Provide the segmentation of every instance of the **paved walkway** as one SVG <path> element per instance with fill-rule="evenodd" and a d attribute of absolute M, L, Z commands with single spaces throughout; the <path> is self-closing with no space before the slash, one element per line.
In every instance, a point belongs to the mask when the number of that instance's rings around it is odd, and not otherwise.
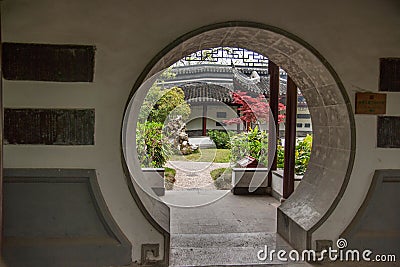
<path fill-rule="evenodd" d="M 210 174 L 211 171 L 218 168 L 224 168 L 229 167 L 229 163 L 217 163 L 205 162 L 183 161 L 167 161 L 167 167 L 174 168 L 176 171 L 175 182 L 173 190 L 203 189 L 204 190 L 214 190 L 215 188 L 213 181 Z"/>
<path fill-rule="evenodd" d="M 282 249 L 288 252 L 293 248 L 276 233 L 276 219 L 277 207 L 281 204 L 271 196 L 242 196 L 234 195 L 228 190 L 216 190 L 209 172 L 215 168 L 228 167 L 230 163 L 217 163 L 182 161 L 169 161 L 168 166 L 177 170 L 174 190 L 168 192 L 162 197 L 170 206 L 171 216 L 170 227 L 171 235 L 170 266 L 264 266 L 307 267 L 316 266 L 337 267 L 376 266 L 364 263 L 321 263 L 311 264 L 304 262 L 281 262 L 276 259 L 272 260 L 260 261 L 257 257 L 257 252 L 267 246 L 269 251 Z M 381 266 L 397 266 L 391 264 Z"/>
<path fill-rule="evenodd" d="M 164 199 L 169 202 L 175 199 L 177 204 L 199 204 L 203 200 L 212 199 L 217 201 L 204 206 L 193 208 L 185 208 L 171 207 L 171 233 L 188 234 L 203 234 L 226 233 L 272 232 L 276 232 L 276 209 L 280 204 L 275 198 L 268 196 L 247 196 L 233 195 L 230 191 L 224 190 L 204 191 L 198 190 L 196 191 L 167 191 Z"/>
<path fill-rule="evenodd" d="M 276 212 L 280 202 L 269 196 L 239 196 L 223 190 L 198 190 L 167 191 L 163 198 L 168 202 L 173 202 L 177 205 L 184 204 L 188 206 L 198 204 L 209 199 L 220 199 L 204 206 L 193 208 L 179 208 L 175 206 L 170 206 L 171 220 L 170 266 L 255 266 L 312 267 L 324 266 L 329 267 L 362 267 L 385 266 L 393 267 L 399 265 L 395 263 L 380 264 L 361 262 L 308 263 L 304 262 L 280 262 L 276 258 L 272 261 L 260 261 L 257 257 L 258 251 L 268 246 L 268 251 L 275 250 L 283 250 L 290 252 L 292 247 L 276 233 Z"/>
<path fill-rule="evenodd" d="M 362 262 L 309 263 L 303 262 L 281 262 L 276 259 L 263 261 L 258 260 L 257 252 L 267 246 L 269 251 L 274 250 L 284 250 L 288 252 L 293 248 L 276 233 L 276 208 L 281 204 L 273 198 L 268 196 L 236 196 L 229 193 L 218 201 L 202 207 L 194 208 L 183 208 L 171 207 L 171 237 L 170 266 L 260 266 L 305 267 L 363 267 L 386 266 L 392 267 L 399 266 L 398 263 L 391 263 L 381 264 Z M 191 203 L 196 199 L 203 197 L 209 197 L 214 194 L 218 194 L 218 190 L 195 190 L 193 191 L 167 191 L 165 197 L 179 199 Z"/>
<path fill-rule="evenodd" d="M 281 203 L 269 196 L 243 196 L 233 195 L 230 191 L 222 190 L 187 190 L 185 191 L 168 191 L 163 198 L 168 202 L 174 202 L 190 205 L 209 199 L 219 199 L 207 205 L 194 208 L 182 208 L 171 206 L 171 251 L 170 262 L 171 266 L 204 266 L 260 264 L 257 258 L 257 252 L 266 245 L 272 248 L 290 248 L 286 242 L 276 234 L 276 209 Z"/>

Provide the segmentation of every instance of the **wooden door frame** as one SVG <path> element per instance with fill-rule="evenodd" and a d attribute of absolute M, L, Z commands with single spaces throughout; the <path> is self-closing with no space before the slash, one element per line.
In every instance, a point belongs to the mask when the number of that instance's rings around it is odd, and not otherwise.
<path fill-rule="evenodd" d="M 3 209 L 3 158 L 4 144 L 3 140 L 4 130 L 4 118 L 3 95 L 3 84 L 2 61 L 2 35 L 1 12 L 1 0 L 0 1 L 0 64 L 0 119 L 0 173 L 0 233 L 0 259 L 4 258 L 3 257 L 3 242 L 4 238 Z"/>

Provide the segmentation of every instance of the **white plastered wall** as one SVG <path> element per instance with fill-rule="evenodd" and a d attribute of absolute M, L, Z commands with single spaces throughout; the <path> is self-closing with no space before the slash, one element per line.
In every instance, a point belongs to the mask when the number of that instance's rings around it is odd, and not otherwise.
<path fill-rule="evenodd" d="M 236 111 L 227 105 L 223 104 L 219 104 L 215 105 L 210 103 L 211 104 L 207 104 L 207 124 L 206 126 L 208 130 L 216 129 L 221 130 L 237 130 L 237 125 L 233 124 L 222 126 L 216 126 L 216 122 L 224 122 L 222 121 L 227 120 L 238 117 Z M 188 119 L 187 130 L 201 130 L 203 125 L 202 119 L 203 115 L 203 106 L 195 105 L 191 105 L 191 113 Z M 217 112 L 226 112 L 226 118 L 217 118 Z"/>
<path fill-rule="evenodd" d="M 5 168 L 96 168 L 102 192 L 112 214 L 123 231 L 133 244 L 133 260 L 140 259 L 140 243 L 159 243 L 163 247 L 163 236 L 148 223 L 134 202 L 126 186 L 120 160 L 120 130 L 125 104 L 133 84 L 148 62 L 163 48 L 181 35 L 204 25 L 231 20 L 253 21 L 279 27 L 300 37 L 319 51 L 337 72 L 354 105 L 354 93 L 359 90 L 378 91 L 379 57 L 400 57 L 400 6 L 397 0 L 335 1 L 298 0 L 274 1 L 258 0 L 254 1 L 208 0 L 197 2 L 178 0 L 171 1 L 153 0 L 149 1 L 53 0 L 3 0 L 2 5 L 2 19 L 3 41 L 64 44 L 88 44 L 97 46 L 94 84 L 4 81 L 4 107 L 96 108 L 96 145 L 77 147 L 37 146 L 5 146 Z M 361 204 L 369 187 L 374 170 L 378 168 L 400 168 L 400 149 L 376 149 L 376 116 L 356 115 L 357 147 L 354 169 L 347 190 L 335 211 L 329 218 L 313 235 L 313 239 L 336 239 L 350 222 Z M 388 93 L 388 115 L 400 115 L 400 94 Z"/>

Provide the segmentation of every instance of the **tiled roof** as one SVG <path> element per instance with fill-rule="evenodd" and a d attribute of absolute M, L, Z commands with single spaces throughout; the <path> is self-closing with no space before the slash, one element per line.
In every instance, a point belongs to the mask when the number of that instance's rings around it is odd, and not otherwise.
<path fill-rule="evenodd" d="M 261 77 L 259 82 L 254 85 L 249 84 L 242 81 L 241 80 L 234 77 L 233 82 L 233 86 L 236 92 L 237 91 L 242 91 L 253 92 L 257 94 L 264 93 L 268 95 L 270 90 L 269 85 L 270 81 L 269 77 Z M 279 92 L 280 95 L 285 95 L 286 93 L 286 83 L 283 83 L 281 79 L 280 81 Z"/>
<path fill-rule="evenodd" d="M 188 83 L 180 86 L 185 94 L 185 100 L 190 103 L 201 102 L 222 102 L 228 104 L 232 102 L 231 90 L 225 87 L 215 84 L 209 83 L 194 82 Z"/>

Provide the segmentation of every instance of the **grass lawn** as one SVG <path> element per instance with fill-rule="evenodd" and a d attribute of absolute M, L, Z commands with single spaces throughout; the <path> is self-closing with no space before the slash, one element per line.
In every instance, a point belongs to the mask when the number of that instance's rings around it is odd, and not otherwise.
<path fill-rule="evenodd" d="M 199 152 L 188 155 L 172 155 L 169 160 L 174 161 L 185 161 L 204 162 L 227 163 L 231 162 L 230 161 L 230 149 L 199 149 Z"/>
<path fill-rule="evenodd" d="M 232 168 L 219 168 L 211 171 L 210 174 L 214 182 L 215 187 L 219 190 L 230 190 L 232 187 Z"/>
<path fill-rule="evenodd" d="M 219 169 L 215 169 L 210 172 L 210 174 L 213 180 L 215 180 L 222 176 L 223 175 L 231 176 L 232 174 L 232 168 L 217 168 Z"/>

